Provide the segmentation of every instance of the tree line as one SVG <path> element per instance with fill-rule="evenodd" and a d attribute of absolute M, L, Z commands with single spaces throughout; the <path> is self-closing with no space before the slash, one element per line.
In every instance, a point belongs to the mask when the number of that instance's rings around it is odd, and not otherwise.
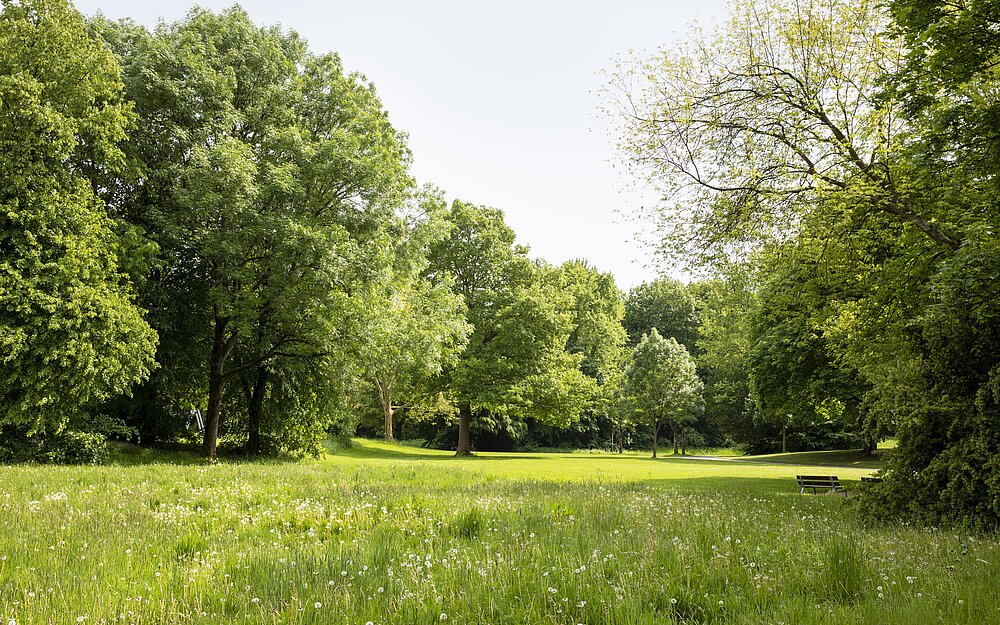
<path fill-rule="evenodd" d="M 998 401 L 997 190 L 996 10 L 985 0 L 958 5 L 930 0 L 811 2 L 780 0 L 736 3 L 728 24 L 648 59 L 638 58 L 612 75 L 607 98 L 634 173 L 660 186 L 665 200 L 655 211 L 665 256 L 707 276 L 687 284 L 663 278 L 622 293 L 611 278 L 580 259 L 557 266 L 530 258 L 497 209 L 446 199 L 440 190 L 414 182 L 405 135 L 392 126 L 370 80 L 344 69 L 336 53 L 314 54 L 296 33 L 257 25 L 238 6 L 219 13 L 195 8 L 181 20 L 149 29 L 127 20 L 85 19 L 66 0 L 6 0 L 0 18 L 0 363 L 1 455 L 5 460 L 79 461 L 97 458 L 109 437 L 149 444 L 198 439 L 203 457 L 215 459 L 220 449 L 248 453 L 319 453 L 329 434 L 407 435 L 464 454 L 476 449 L 542 447 L 653 448 L 668 434 L 676 454 L 691 446 L 735 444 L 754 452 L 874 446 L 889 434 L 899 437 L 884 484 L 862 498 L 868 515 L 991 527 L 1000 514 Z"/>

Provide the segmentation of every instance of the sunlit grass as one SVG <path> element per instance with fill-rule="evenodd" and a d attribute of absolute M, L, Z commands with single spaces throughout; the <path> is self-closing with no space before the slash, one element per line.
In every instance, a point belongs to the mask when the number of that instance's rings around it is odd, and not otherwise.
<path fill-rule="evenodd" d="M 0 624 L 55 623 L 555 623 L 559 624 L 746 623 L 990 623 L 1000 621 L 1000 551 L 995 538 L 899 527 L 862 527 L 850 511 L 851 497 L 799 495 L 792 476 L 803 467 L 579 454 L 484 454 L 472 459 L 453 459 L 446 453 L 366 441 L 342 453 L 316 461 L 202 465 L 184 454 L 167 456 L 193 464 L 156 463 L 106 467 L 3 467 L 0 477 Z"/>

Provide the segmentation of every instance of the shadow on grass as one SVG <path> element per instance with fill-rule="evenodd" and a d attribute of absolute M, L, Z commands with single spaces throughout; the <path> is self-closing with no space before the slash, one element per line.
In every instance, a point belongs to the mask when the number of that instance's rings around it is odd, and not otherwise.
<path fill-rule="evenodd" d="M 795 452 L 757 456 L 748 456 L 741 458 L 742 461 L 772 464 L 822 466 L 867 469 L 879 469 L 883 467 L 885 459 L 892 450 L 878 450 L 874 456 L 866 455 L 860 450 L 835 450 L 830 451 Z"/>
<path fill-rule="evenodd" d="M 611 463 L 618 461 L 675 462 L 706 464 L 714 464 L 720 461 L 704 460 L 681 456 L 661 455 L 657 458 L 648 456 L 601 454 L 573 454 L 565 452 L 475 452 L 470 456 L 455 456 L 453 451 L 422 448 L 382 443 L 377 446 L 368 446 L 363 442 L 356 441 L 349 447 L 342 447 L 329 451 L 333 455 L 348 458 L 446 461 L 450 460 L 476 462 L 510 461 L 527 460 L 536 461 L 555 460 L 567 462 L 579 461 L 588 463 L 597 461 Z"/>
<path fill-rule="evenodd" d="M 207 465 L 208 461 L 200 456 L 200 445 L 179 443 L 164 447 L 144 447 L 130 443 L 117 441 L 108 441 L 109 457 L 105 465 L 121 467 L 160 465 L 177 465 L 190 466 Z M 219 449 L 218 464 L 293 464 L 299 462 L 299 458 L 285 455 L 279 456 L 249 456 L 239 450 Z"/>
<path fill-rule="evenodd" d="M 645 479 L 640 482 L 645 485 L 651 485 L 668 489 L 672 487 L 682 486 L 685 492 L 693 491 L 702 493 L 755 495 L 768 494 L 788 495 L 797 497 L 839 500 L 847 499 L 851 493 L 855 493 L 864 488 L 858 480 L 840 480 L 845 489 L 834 493 L 822 491 L 817 494 L 809 492 L 800 495 L 800 489 L 794 477 L 706 476 L 697 477 L 664 479 L 656 478 Z"/>

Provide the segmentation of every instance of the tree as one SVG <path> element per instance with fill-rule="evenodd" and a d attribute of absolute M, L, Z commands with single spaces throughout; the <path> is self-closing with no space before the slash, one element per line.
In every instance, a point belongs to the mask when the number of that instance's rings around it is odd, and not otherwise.
<path fill-rule="evenodd" d="M 657 457 L 658 436 L 662 427 L 668 424 L 673 434 L 674 455 L 678 454 L 679 437 L 686 425 L 693 422 L 703 408 L 702 383 L 697 375 L 694 361 L 683 346 L 673 338 L 663 339 L 654 327 L 640 341 L 633 351 L 631 361 L 626 372 L 623 387 L 626 398 L 639 420 L 651 428 L 653 440 L 653 458 Z"/>
<path fill-rule="evenodd" d="M 849 284 L 828 275 L 819 267 L 818 257 L 825 251 L 814 240 L 804 237 L 798 242 L 773 249 L 762 266 L 763 283 L 758 292 L 749 327 L 749 379 L 755 405 L 761 417 L 781 429 L 781 452 L 788 452 L 788 432 L 795 430 L 806 437 L 806 447 L 853 446 L 861 439 L 866 454 L 873 454 L 878 441 L 870 432 L 865 436 L 866 415 L 862 405 L 868 388 L 858 371 L 845 362 L 837 350 L 840 346 L 826 336 L 832 314 L 839 304 L 856 298 L 849 290 Z M 817 437 L 822 429 L 831 430 L 835 437 L 826 441 L 809 440 Z"/>
<path fill-rule="evenodd" d="M 189 351 L 202 353 L 208 363 L 208 407 L 202 455 L 215 458 L 225 388 L 230 381 L 242 378 L 248 395 L 248 450 L 259 451 L 261 412 L 278 368 L 303 360 L 327 358 L 337 350 L 330 342 L 354 338 L 340 329 L 361 304 L 350 296 L 376 274 L 367 263 L 410 182 L 406 170 L 410 156 L 401 136 L 392 128 L 371 86 L 360 75 L 345 75 L 337 55 L 311 56 L 297 35 L 255 26 L 241 8 L 218 14 L 196 8 L 178 24 L 160 26 L 153 34 L 128 23 L 116 25 L 97 19 L 93 27 L 118 51 L 123 63 L 126 87 L 142 120 L 129 151 L 140 176 L 115 197 L 120 211 L 154 235 L 162 250 L 162 267 L 151 283 L 152 292 L 182 292 L 193 296 L 179 299 L 193 308 L 179 313 L 180 327 L 201 327 L 185 339 Z"/>
<path fill-rule="evenodd" d="M 792 233 L 805 213 L 824 215 L 830 206 L 823 200 L 832 193 L 851 193 L 865 199 L 854 206 L 859 219 L 881 213 L 914 229 L 949 253 L 961 245 L 954 216 L 935 204 L 923 203 L 907 184 L 906 163 L 899 158 L 907 130 L 896 101 L 882 97 L 884 78 L 900 66 L 904 49 L 888 35 L 888 16 L 876 0 L 808 4 L 799 0 L 736 3 L 731 21 L 711 38 L 696 33 L 680 48 L 625 68 L 614 77 L 610 89 L 612 105 L 622 121 L 622 148 L 633 167 L 661 188 L 671 203 L 661 207 L 658 216 L 665 230 L 663 252 L 686 259 L 722 260 L 735 254 L 743 257 L 759 243 Z M 631 91 L 634 84 L 645 85 L 639 93 Z"/>
<path fill-rule="evenodd" d="M 621 377 L 628 354 L 626 348 L 628 339 L 621 322 L 624 315 L 623 297 L 610 273 L 602 273 L 583 260 L 571 260 L 545 272 L 546 278 L 552 287 L 572 298 L 572 331 L 566 344 L 566 352 L 582 356 L 579 367 L 580 371 L 594 382 L 596 392 L 594 399 L 581 415 L 580 419 L 567 429 L 541 424 L 529 424 L 530 443 L 555 447 L 596 447 L 609 445 L 620 438 L 620 433 L 615 428 L 613 408 L 617 385 Z"/>
<path fill-rule="evenodd" d="M 515 234 L 504 222 L 502 213 L 495 209 L 479 207 L 456 200 L 452 205 L 449 218 L 452 226 L 449 236 L 431 246 L 429 276 L 435 280 L 452 279 L 456 293 L 463 299 L 473 331 L 455 366 L 445 371 L 445 384 L 455 396 L 459 409 L 459 433 L 457 455 L 471 454 L 470 433 L 473 408 L 521 418 L 530 417 L 542 422 L 564 426 L 578 418 L 592 391 L 592 386 L 578 369 L 581 356 L 568 354 L 564 348 L 572 330 L 571 300 L 540 280 L 540 270 L 527 259 L 525 247 L 514 244 Z"/>
<path fill-rule="evenodd" d="M 363 331 L 366 339 L 361 352 L 361 366 L 377 393 L 384 418 L 384 435 L 387 440 L 394 440 L 393 417 L 396 398 L 402 396 L 415 400 L 424 395 L 434 395 L 429 382 L 447 366 L 455 366 L 458 352 L 464 347 L 471 329 L 465 317 L 464 303 L 460 296 L 452 292 L 452 283 L 446 279 L 435 282 L 425 278 L 428 247 L 447 236 L 447 225 L 441 213 L 446 210 L 438 195 L 423 198 L 421 212 L 407 228 L 403 239 L 397 243 L 389 277 L 376 283 L 377 294 L 371 297 L 372 309 L 366 316 L 368 321 Z"/>
<path fill-rule="evenodd" d="M 56 434 L 93 403 L 128 392 L 133 384 L 145 378 L 154 366 L 155 334 L 136 305 L 134 287 L 127 270 L 148 260 L 149 252 L 131 230 L 111 218 L 94 190 L 102 178 L 123 169 L 123 156 L 119 146 L 134 118 L 124 98 L 118 65 L 106 48 L 86 35 L 83 19 L 68 3 L 57 0 L 4 1 L 0 25 L 0 207 L 0 425 L 13 426 L 21 436 Z"/>
<path fill-rule="evenodd" d="M 633 348 L 654 326 L 665 337 L 673 337 L 691 353 L 697 353 L 697 345 L 699 321 L 695 302 L 687 287 L 676 279 L 660 278 L 651 282 L 642 284 L 630 290 L 625 301 L 625 313 L 623 323 Z"/>
<path fill-rule="evenodd" d="M 728 266 L 719 270 L 721 277 L 712 280 L 692 283 L 689 288 L 696 303 L 700 321 L 697 362 L 699 373 L 704 383 L 705 419 L 720 429 L 728 439 L 749 450 L 757 450 L 762 439 L 766 436 L 750 393 L 750 333 L 751 313 L 755 307 L 756 299 L 746 267 Z"/>

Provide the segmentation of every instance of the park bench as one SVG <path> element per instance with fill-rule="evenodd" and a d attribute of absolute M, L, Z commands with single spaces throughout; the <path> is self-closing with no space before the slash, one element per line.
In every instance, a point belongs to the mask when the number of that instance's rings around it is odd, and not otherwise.
<path fill-rule="evenodd" d="M 823 488 L 830 489 L 831 494 L 840 490 L 844 492 L 837 476 L 815 476 L 797 475 L 796 478 L 799 486 L 801 487 L 800 494 L 804 494 L 806 489 L 812 489 L 815 495 L 818 489 Z"/>
<path fill-rule="evenodd" d="M 861 482 L 869 484 L 877 483 L 881 483 L 884 479 L 880 477 L 861 477 Z"/>

